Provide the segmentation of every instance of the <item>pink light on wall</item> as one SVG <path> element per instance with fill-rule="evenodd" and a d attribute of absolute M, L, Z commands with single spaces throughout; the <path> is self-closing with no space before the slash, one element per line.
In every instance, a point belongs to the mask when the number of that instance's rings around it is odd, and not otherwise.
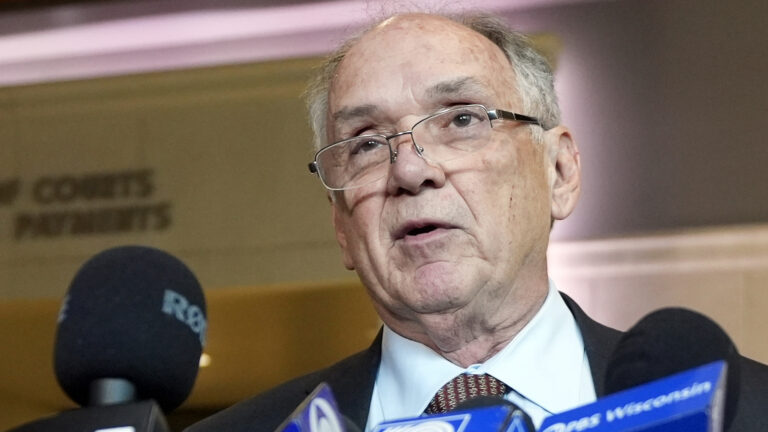
<path fill-rule="evenodd" d="M 366 23 L 377 10 L 376 2 L 347 0 L 278 6 L 245 8 L 227 7 L 224 1 L 220 8 L 167 13 L 141 11 L 153 3 L 83 4 L 0 16 L 0 28 L 21 27 L 19 23 L 44 21 L 68 24 L 59 27 L 0 34 L 0 86 L 4 86 L 183 68 L 322 55 L 333 49 L 343 37 Z M 467 1 L 452 5 L 438 0 L 415 1 L 417 6 L 447 11 L 466 10 L 482 10 L 500 12 L 545 4 L 571 2 L 575 0 L 501 0 Z M 100 20 L 84 23 L 82 18 L 95 8 L 99 8 Z M 133 9 L 132 17 L 124 17 L 128 8 Z"/>

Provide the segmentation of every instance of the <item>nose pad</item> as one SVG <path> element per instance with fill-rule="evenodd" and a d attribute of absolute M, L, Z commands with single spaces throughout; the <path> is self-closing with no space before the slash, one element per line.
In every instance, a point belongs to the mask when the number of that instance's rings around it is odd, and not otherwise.
<path fill-rule="evenodd" d="M 386 137 L 390 144 L 391 153 L 390 158 L 391 163 L 395 163 L 399 154 L 399 150 L 401 145 L 405 143 L 404 140 L 398 142 L 396 139 L 406 135 L 410 135 L 411 144 L 416 153 L 419 157 L 423 158 L 423 153 L 424 149 L 416 144 L 413 140 L 413 135 L 411 131 L 405 131 Z"/>
<path fill-rule="evenodd" d="M 398 163 L 391 163 L 387 181 L 387 192 L 391 194 L 405 193 L 414 194 L 425 187 L 436 188 L 442 187 L 445 183 L 445 174 L 441 166 L 429 160 L 424 154 L 424 148 L 414 142 L 411 135 L 410 142 L 406 142 L 407 138 L 396 141 L 390 141 L 391 147 L 399 159 Z M 397 134 L 400 136 L 405 134 Z"/>

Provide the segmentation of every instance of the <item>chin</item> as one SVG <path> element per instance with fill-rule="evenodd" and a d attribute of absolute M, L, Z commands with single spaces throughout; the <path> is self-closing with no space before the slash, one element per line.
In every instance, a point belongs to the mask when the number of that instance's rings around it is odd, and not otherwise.
<path fill-rule="evenodd" d="M 461 308 L 467 304 L 472 295 L 464 285 L 456 285 L 454 282 L 448 285 L 432 283 L 428 284 L 411 285 L 405 295 L 407 305 L 410 310 L 420 314 L 438 314 L 447 313 Z"/>

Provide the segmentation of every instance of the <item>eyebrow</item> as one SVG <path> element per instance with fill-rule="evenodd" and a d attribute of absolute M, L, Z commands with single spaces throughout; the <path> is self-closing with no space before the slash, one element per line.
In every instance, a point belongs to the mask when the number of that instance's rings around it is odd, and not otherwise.
<path fill-rule="evenodd" d="M 431 98 L 438 98 L 448 96 L 466 95 L 466 97 L 477 98 L 479 94 L 481 97 L 487 94 L 487 88 L 479 81 L 475 77 L 466 76 L 440 82 L 430 87 L 426 91 L 426 95 Z"/>
<path fill-rule="evenodd" d="M 345 107 L 333 113 L 332 118 L 334 123 L 340 121 L 348 121 L 357 118 L 363 117 L 367 117 L 371 116 L 379 110 L 375 105 L 367 104 L 353 107 Z"/>

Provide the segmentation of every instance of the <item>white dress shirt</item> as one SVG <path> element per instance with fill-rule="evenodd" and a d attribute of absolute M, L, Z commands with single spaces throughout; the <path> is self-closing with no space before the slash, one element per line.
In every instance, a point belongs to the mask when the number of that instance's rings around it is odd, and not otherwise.
<path fill-rule="evenodd" d="M 438 389 L 461 373 L 491 374 L 513 389 L 507 397 L 532 417 L 538 428 L 545 417 L 596 400 L 595 390 L 581 334 L 572 315 L 551 280 L 548 295 L 541 308 L 532 319 L 508 345 L 484 363 L 472 365 L 465 369 L 454 364 L 422 344 L 405 338 L 384 326 L 382 344 L 382 358 L 373 391 L 366 431 L 385 421 L 420 416 Z"/>

